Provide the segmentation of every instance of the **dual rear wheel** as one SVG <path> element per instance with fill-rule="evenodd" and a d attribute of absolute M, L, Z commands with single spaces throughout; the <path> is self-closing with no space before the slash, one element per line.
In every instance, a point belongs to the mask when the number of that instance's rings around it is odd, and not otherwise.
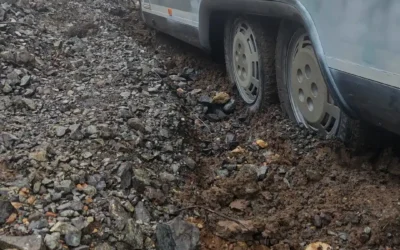
<path fill-rule="evenodd" d="M 312 42 L 305 29 L 298 25 L 283 21 L 280 25 L 262 26 L 260 20 L 239 17 L 226 22 L 224 38 L 225 52 L 225 58 L 228 74 L 231 80 L 236 86 L 239 94 L 251 111 L 259 111 L 277 101 L 278 96 L 284 113 L 293 121 L 319 133 L 327 138 L 338 137 L 344 141 L 351 140 L 354 134 L 354 122 L 342 112 L 332 97 L 323 77 Z"/>

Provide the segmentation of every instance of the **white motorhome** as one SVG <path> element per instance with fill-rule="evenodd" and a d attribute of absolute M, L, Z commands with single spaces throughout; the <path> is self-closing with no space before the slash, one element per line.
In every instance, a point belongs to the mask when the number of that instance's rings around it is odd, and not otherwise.
<path fill-rule="evenodd" d="M 224 51 L 228 75 L 237 88 L 241 97 L 251 110 L 256 111 L 276 100 L 278 95 L 284 113 L 291 119 L 326 136 L 335 136 L 347 141 L 355 132 L 354 120 L 361 120 L 396 133 L 400 134 L 400 31 L 400 1 L 390 0 L 141 0 L 141 16 L 148 25 L 210 52 Z"/>

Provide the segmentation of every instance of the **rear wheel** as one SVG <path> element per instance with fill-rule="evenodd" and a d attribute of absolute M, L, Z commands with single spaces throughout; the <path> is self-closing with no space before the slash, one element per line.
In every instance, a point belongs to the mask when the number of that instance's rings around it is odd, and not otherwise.
<path fill-rule="evenodd" d="M 275 63 L 276 28 L 266 27 L 262 27 L 259 21 L 240 17 L 228 20 L 226 23 L 224 37 L 224 48 L 227 71 L 231 82 L 235 84 L 241 98 L 248 106 L 251 111 L 257 111 L 265 107 L 269 104 L 277 101 L 275 73 L 274 63 Z"/>
<path fill-rule="evenodd" d="M 369 130 L 369 126 L 360 125 L 360 122 L 352 119 L 342 112 L 332 97 L 326 84 L 319 65 L 310 37 L 304 28 L 298 25 L 283 20 L 278 33 L 276 53 L 276 66 L 278 93 L 282 108 L 288 118 L 304 126 L 309 129 L 316 131 L 325 138 L 338 138 L 348 144 L 357 148 L 362 147 L 366 144 L 364 131 Z"/>

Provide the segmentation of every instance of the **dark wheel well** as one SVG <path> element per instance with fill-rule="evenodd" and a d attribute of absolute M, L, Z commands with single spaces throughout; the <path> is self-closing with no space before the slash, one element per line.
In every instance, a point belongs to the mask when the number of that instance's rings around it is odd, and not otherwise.
<path fill-rule="evenodd" d="M 230 17 L 230 14 L 223 12 L 213 12 L 210 17 L 209 38 L 210 39 L 211 53 L 213 59 L 220 63 L 224 63 L 224 28 L 226 20 Z"/>

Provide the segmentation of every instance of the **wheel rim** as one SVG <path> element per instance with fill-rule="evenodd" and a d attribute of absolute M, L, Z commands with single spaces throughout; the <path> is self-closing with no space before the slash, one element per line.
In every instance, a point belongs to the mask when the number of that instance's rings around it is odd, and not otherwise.
<path fill-rule="evenodd" d="M 319 131 L 326 135 L 335 135 L 339 127 L 340 115 L 340 110 L 329 93 L 328 89 L 323 77 L 311 42 L 307 34 L 303 34 L 291 42 L 290 48 L 293 48 L 290 59 L 289 64 L 288 90 L 291 104 L 296 120 L 308 128 Z"/>
<path fill-rule="evenodd" d="M 233 45 L 232 54 L 233 52 L 233 70 L 236 84 L 240 94 L 242 98 L 246 103 L 251 104 L 255 102 L 258 96 L 260 89 L 260 67 L 258 50 L 256 44 L 255 36 L 251 28 L 245 21 L 240 21 L 236 26 L 234 34 Z"/>

